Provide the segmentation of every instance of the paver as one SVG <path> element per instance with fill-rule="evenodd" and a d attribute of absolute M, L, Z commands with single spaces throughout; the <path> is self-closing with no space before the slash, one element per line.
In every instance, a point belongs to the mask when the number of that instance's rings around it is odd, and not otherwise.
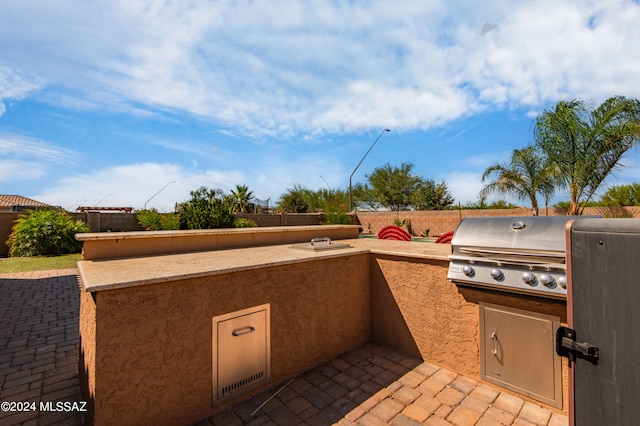
<path fill-rule="evenodd" d="M 437 396 L 438 401 L 444 404 L 451 406 L 455 406 L 459 404 L 464 398 L 464 394 L 461 392 L 452 388 L 447 387 L 440 392 Z"/>
<path fill-rule="evenodd" d="M 516 417 L 524 404 L 524 401 L 516 397 L 506 393 L 501 393 L 497 398 L 494 403 L 495 407 L 504 411 Z"/>
<path fill-rule="evenodd" d="M 438 371 L 433 374 L 431 378 L 440 382 L 445 385 L 449 385 L 457 376 L 457 374 L 451 371 L 444 369 L 439 369 Z"/>
<path fill-rule="evenodd" d="M 525 402 L 519 414 L 519 417 L 532 423 L 540 425 L 546 425 L 551 417 L 552 412 L 549 410 L 534 404 L 530 402 Z"/>
<path fill-rule="evenodd" d="M 467 378 L 462 376 L 457 376 L 454 380 L 450 385 L 452 388 L 464 393 L 466 396 L 475 389 L 478 384 L 478 382 L 472 379 Z"/>
<path fill-rule="evenodd" d="M 460 426 L 474 425 L 480 418 L 481 414 L 462 405 L 456 407 L 447 418 L 448 421 L 455 425 Z"/>
<path fill-rule="evenodd" d="M 402 413 L 408 416 L 421 423 L 426 420 L 431 413 L 426 410 L 421 406 L 417 404 L 412 404 L 403 409 Z"/>
<path fill-rule="evenodd" d="M 419 397 L 423 394 L 412 387 L 407 386 L 403 386 L 393 393 L 392 397 L 399 402 L 405 406 L 409 405 L 415 401 Z"/>
<path fill-rule="evenodd" d="M 422 422 L 419 422 L 412 418 L 403 414 L 404 413 L 401 413 L 397 415 L 388 423 L 392 426 L 420 426 Z"/>
<path fill-rule="evenodd" d="M 441 390 L 447 386 L 440 381 L 430 376 L 430 378 L 421 383 L 417 389 L 425 395 L 432 397 L 436 396 Z"/>
<path fill-rule="evenodd" d="M 399 379 L 400 382 L 406 385 L 414 388 L 420 385 L 426 378 L 425 376 L 415 371 L 410 371 L 405 374 Z"/>
<path fill-rule="evenodd" d="M 378 404 L 372 408 L 370 412 L 377 417 L 387 422 L 389 421 L 404 409 L 404 406 L 398 402 L 392 399 L 385 399 Z"/>
<path fill-rule="evenodd" d="M 511 414 L 500 409 L 496 407 L 490 407 L 484 414 L 484 418 L 490 419 L 501 425 L 511 425 L 515 417 Z"/>
<path fill-rule="evenodd" d="M 550 420 L 549 421 L 548 426 L 567 426 L 568 422 L 568 418 L 566 415 L 558 413 L 553 413 Z"/>
<path fill-rule="evenodd" d="M 481 414 L 485 412 L 490 405 L 485 402 L 470 396 L 466 396 L 462 401 L 460 405 L 464 406 Z"/>
<path fill-rule="evenodd" d="M 493 403 L 498 396 L 499 396 L 500 392 L 494 388 L 488 386 L 483 384 L 478 384 L 475 388 L 469 395 L 487 403 Z"/>

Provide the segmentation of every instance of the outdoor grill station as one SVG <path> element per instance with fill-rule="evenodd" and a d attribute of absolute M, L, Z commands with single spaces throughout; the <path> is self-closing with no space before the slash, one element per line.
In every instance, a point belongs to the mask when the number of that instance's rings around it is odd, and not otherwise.
<path fill-rule="evenodd" d="M 640 219 L 604 219 L 592 217 L 534 217 L 468 218 L 460 223 L 453 238 L 448 277 L 456 285 L 563 300 L 567 301 L 567 325 L 562 325 L 559 317 L 483 303 L 479 304 L 480 314 L 481 378 L 559 408 L 563 407 L 561 387 L 561 357 L 568 359 L 568 403 L 569 423 L 578 425 L 639 424 L 640 418 L 634 400 L 640 392 L 640 372 L 636 363 L 640 347 L 638 304 L 640 300 L 640 292 L 635 271 L 640 251 Z"/>
<path fill-rule="evenodd" d="M 84 234 L 83 261 L 78 263 L 83 286 L 80 311 L 82 381 L 85 395 L 92 403 L 91 420 L 96 425 L 115 423 L 124 409 L 133 424 L 171 424 L 196 422 L 372 340 L 475 379 L 485 381 L 567 414 L 571 424 L 640 424 L 634 399 L 640 392 L 640 372 L 635 363 L 640 350 L 638 334 L 640 293 L 634 276 L 640 247 L 639 220 L 561 217 L 505 217 L 501 218 L 466 218 L 460 223 L 450 245 L 358 238 L 358 226 L 337 226 L 315 227 L 284 227 L 208 231 Z"/>

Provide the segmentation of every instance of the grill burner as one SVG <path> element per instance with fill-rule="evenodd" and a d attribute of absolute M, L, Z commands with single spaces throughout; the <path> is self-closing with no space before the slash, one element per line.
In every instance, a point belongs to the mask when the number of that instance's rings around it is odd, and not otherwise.
<path fill-rule="evenodd" d="M 565 231 L 566 223 L 576 216 L 547 217 L 527 216 L 525 217 L 511 217 L 467 218 L 460 223 L 453 237 L 448 279 L 459 285 L 487 287 L 500 290 L 562 299 L 566 298 Z"/>

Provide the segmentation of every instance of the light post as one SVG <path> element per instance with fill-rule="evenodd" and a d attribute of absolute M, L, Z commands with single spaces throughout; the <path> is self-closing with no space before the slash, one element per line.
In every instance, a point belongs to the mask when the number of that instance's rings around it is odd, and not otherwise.
<path fill-rule="evenodd" d="M 385 132 L 390 132 L 390 130 L 388 129 L 384 129 L 379 135 L 373 143 L 369 149 L 362 158 L 351 174 L 350 176 L 349 183 L 349 211 L 352 211 L 352 178 L 355 173 L 366 157 L 377 142 Z"/>
<path fill-rule="evenodd" d="M 146 210 L 147 203 L 150 201 L 161 192 L 170 185 L 177 182 L 173 181 L 171 181 L 158 191 L 152 196 L 144 203 L 144 210 Z"/>
<path fill-rule="evenodd" d="M 94 204 L 95 207 L 99 206 L 99 204 L 107 198 L 113 195 L 114 194 L 109 194 L 107 195 L 101 199 L 101 200 Z"/>
<path fill-rule="evenodd" d="M 323 175 L 320 175 L 320 176 L 323 180 L 330 191 L 332 190 L 327 181 L 326 180 Z"/>

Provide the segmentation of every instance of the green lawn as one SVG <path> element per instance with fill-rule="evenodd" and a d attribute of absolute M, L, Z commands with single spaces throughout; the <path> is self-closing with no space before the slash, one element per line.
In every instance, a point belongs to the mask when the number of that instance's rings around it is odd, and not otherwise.
<path fill-rule="evenodd" d="M 0 259 L 0 274 L 3 274 L 29 271 L 58 269 L 75 268 L 78 261 L 81 260 L 81 254 L 73 254 L 54 257 L 19 257 Z"/>

